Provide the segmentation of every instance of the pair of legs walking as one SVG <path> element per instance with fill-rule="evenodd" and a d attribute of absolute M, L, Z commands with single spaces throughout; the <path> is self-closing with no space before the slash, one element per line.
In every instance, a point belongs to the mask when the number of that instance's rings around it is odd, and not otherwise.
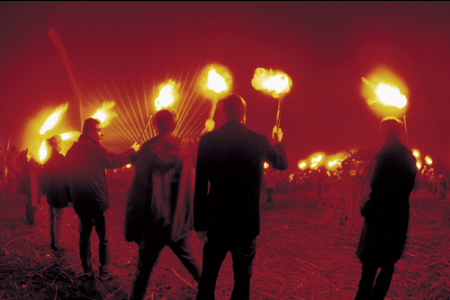
<path fill-rule="evenodd" d="M 92 276 L 91 247 L 91 243 L 90 239 L 92 230 L 94 226 L 99 239 L 99 259 L 100 263 L 99 274 L 101 276 L 108 276 L 108 267 L 110 263 L 109 244 L 107 237 L 106 226 L 106 213 L 100 213 L 99 215 L 93 218 L 88 216 L 82 216 L 78 215 L 79 233 L 80 236 L 79 241 L 79 249 L 80 257 L 84 273 L 88 276 Z"/>
<path fill-rule="evenodd" d="M 176 241 L 146 241 L 145 239 L 140 243 L 139 254 L 139 258 L 136 272 L 131 287 L 130 300 L 144 299 L 150 276 L 153 268 L 162 250 L 166 245 L 169 246 L 191 274 L 197 283 L 200 278 L 200 268 L 193 254 L 189 245 L 187 235 Z"/>
<path fill-rule="evenodd" d="M 231 298 L 233 300 L 245 300 L 249 299 L 250 289 L 250 284 L 252 273 L 252 262 L 256 253 L 256 237 L 252 238 L 225 238 L 219 235 L 208 235 L 208 242 L 204 244 L 203 261 L 203 269 L 201 278 L 199 284 L 197 300 L 213 300 L 215 292 L 216 282 L 220 268 L 228 252 L 231 252 L 233 262 L 234 286 Z"/>
<path fill-rule="evenodd" d="M 380 266 L 376 264 L 370 263 L 363 263 L 362 269 L 362 273 L 357 294 L 355 300 L 380 300 L 384 299 L 389 289 L 391 281 L 394 271 L 394 264 L 388 264 Z M 376 275 L 379 268 L 381 269 L 377 277 Z"/>

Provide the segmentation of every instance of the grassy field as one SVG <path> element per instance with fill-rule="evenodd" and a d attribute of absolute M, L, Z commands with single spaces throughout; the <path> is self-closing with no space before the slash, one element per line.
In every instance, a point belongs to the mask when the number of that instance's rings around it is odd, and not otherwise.
<path fill-rule="evenodd" d="M 357 220 L 356 226 L 347 227 L 328 222 L 322 217 L 329 208 L 333 194 L 317 195 L 275 195 L 273 203 L 266 204 L 264 196 L 261 200 L 262 230 L 257 242 L 257 254 L 254 261 L 251 291 L 251 299 L 354 299 L 362 267 L 355 255 L 362 219 Z M 41 203 L 41 209 L 36 211 L 36 227 L 25 226 L 25 207 L 23 197 L 14 202 L 0 201 L 0 299 L 126 299 L 137 260 L 137 246 L 124 240 L 122 232 L 126 190 L 125 181 L 110 180 L 111 209 L 107 212 L 110 222 L 109 238 L 114 266 L 120 275 L 117 279 L 107 282 L 82 280 L 78 251 L 77 218 L 72 208 L 66 208 L 63 232 L 64 240 L 68 249 L 63 255 L 55 255 L 49 248 L 47 203 Z M 397 263 L 391 287 L 386 299 L 450 299 L 449 269 L 450 263 L 450 224 L 449 220 L 450 210 L 449 199 L 437 200 L 437 196 L 423 191 L 411 195 L 411 218 L 408 244 L 403 258 Z M 147 299 L 196 299 L 195 283 L 170 249 L 165 247 L 154 270 L 147 292 Z M 216 292 L 216 299 L 229 299 L 233 285 L 231 258 L 228 254 L 220 272 Z M 93 232 L 92 245 L 94 270 L 98 265 L 98 238 Z M 192 246 L 200 261 L 203 244 L 192 234 Z"/>

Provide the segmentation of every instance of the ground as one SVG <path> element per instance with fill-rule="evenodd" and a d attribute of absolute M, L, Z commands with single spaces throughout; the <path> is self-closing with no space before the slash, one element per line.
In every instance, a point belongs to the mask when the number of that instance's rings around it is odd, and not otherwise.
<path fill-rule="evenodd" d="M 333 194 L 317 195 L 292 195 L 275 195 L 273 203 L 267 204 L 264 195 L 261 200 L 262 229 L 257 241 L 257 254 L 254 262 L 251 292 L 251 299 L 354 299 L 362 267 L 355 255 L 360 230 L 359 226 L 347 227 L 325 219 L 324 212 L 329 209 Z M 110 221 L 109 236 L 112 258 L 119 277 L 107 282 L 82 280 L 78 251 L 77 217 L 71 207 L 65 210 L 63 234 L 67 249 L 62 255 L 57 255 L 49 248 L 48 219 L 48 208 L 44 197 L 35 217 L 37 225 L 29 228 L 25 223 L 25 212 L 24 197 L 19 197 L 14 203 L 0 199 L 0 299 L 126 299 L 137 260 L 137 246 L 124 240 L 122 232 L 126 192 L 129 180 L 109 175 L 109 185 L 111 205 L 108 215 Z M 411 195 L 411 223 L 407 248 L 403 257 L 397 264 L 392 283 L 386 299 L 450 299 L 449 269 L 450 263 L 450 226 L 449 217 L 450 209 L 449 198 L 438 201 L 437 196 L 423 190 Z M 170 249 L 165 247 L 154 270 L 147 292 L 147 299 L 196 299 L 196 286 L 189 274 Z M 216 292 L 216 299 L 229 299 L 233 284 L 230 255 L 227 257 L 219 275 Z M 94 266 L 98 265 L 98 238 L 93 232 L 92 249 Z M 192 247 L 200 260 L 202 253 L 202 243 L 192 234 Z"/>

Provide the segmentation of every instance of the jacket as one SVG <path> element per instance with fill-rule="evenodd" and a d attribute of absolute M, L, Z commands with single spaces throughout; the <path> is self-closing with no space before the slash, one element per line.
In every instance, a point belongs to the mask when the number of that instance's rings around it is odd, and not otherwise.
<path fill-rule="evenodd" d="M 128 156 L 134 152 L 133 148 L 121 154 L 116 154 L 110 153 L 102 146 L 83 134 L 79 139 L 69 150 L 66 155 L 67 163 L 67 170 L 69 187 L 74 209 L 77 214 L 88 217 L 95 217 L 109 208 L 109 200 L 107 182 L 105 169 L 112 169 L 121 167 L 129 162 Z"/>
<path fill-rule="evenodd" d="M 60 153 L 53 151 L 49 159 L 45 163 L 41 172 L 40 178 L 40 182 L 43 193 L 46 196 L 47 202 L 50 206 L 57 208 L 63 208 L 68 206 L 68 202 L 71 202 L 70 192 L 68 184 L 66 166 L 66 160 L 64 156 Z"/>
<path fill-rule="evenodd" d="M 210 234 L 216 234 L 232 237 L 256 237 L 260 232 L 260 220 L 259 203 L 264 160 L 268 162 L 274 168 L 280 170 L 286 170 L 288 165 L 283 145 L 279 144 L 272 146 L 264 135 L 259 134 L 248 129 L 242 124 L 236 121 L 229 121 L 216 130 L 208 133 L 201 137 L 198 150 L 196 169 L 194 204 L 194 227 L 196 231 L 206 231 Z"/>

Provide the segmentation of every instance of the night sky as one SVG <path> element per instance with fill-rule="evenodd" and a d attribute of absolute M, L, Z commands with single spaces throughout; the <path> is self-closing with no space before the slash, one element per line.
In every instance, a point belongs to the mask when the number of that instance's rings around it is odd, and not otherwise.
<path fill-rule="evenodd" d="M 291 168 L 314 152 L 322 151 L 331 154 L 355 148 L 379 149 L 378 126 L 381 117 L 372 110 L 361 93 L 362 77 L 367 77 L 381 65 L 400 77 L 408 89 L 408 106 L 406 111 L 409 145 L 433 157 L 436 168 L 450 170 L 450 54 L 450 2 L 193 2 L 56 2 L 0 2 L 0 129 L 0 147 L 5 150 L 11 135 L 11 145 L 17 145 L 20 150 L 35 147 L 39 142 L 39 128 L 51 112 L 60 105 L 69 101 L 69 109 L 63 122 L 47 135 L 80 129 L 80 115 L 76 105 L 78 101 L 58 52 L 48 35 L 50 28 L 54 27 L 60 35 L 66 49 L 74 79 L 81 92 L 83 119 L 101 105 L 103 99 L 115 100 L 122 113 L 105 130 L 105 147 L 114 152 L 124 151 L 131 145 L 118 128 L 126 126 L 122 119 L 126 106 L 129 111 L 142 109 L 130 130 L 138 134 L 143 127 L 148 113 L 143 106 L 145 96 L 151 108 L 156 87 L 168 79 L 178 80 L 187 86 L 195 83 L 195 74 L 212 62 L 227 67 L 233 78 L 232 91 L 244 97 L 248 104 L 247 127 L 269 136 L 276 119 L 277 100 L 252 88 L 251 81 L 256 68 L 282 70 L 291 77 L 293 84 L 290 92 L 285 96 L 281 124 Z M 191 118 L 203 124 L 208 102 L 201 99 L 192 103 L 203 108 L 198 111 L 192 109 Z M 216 112 L 216 129 L 223 121 Z"/>

